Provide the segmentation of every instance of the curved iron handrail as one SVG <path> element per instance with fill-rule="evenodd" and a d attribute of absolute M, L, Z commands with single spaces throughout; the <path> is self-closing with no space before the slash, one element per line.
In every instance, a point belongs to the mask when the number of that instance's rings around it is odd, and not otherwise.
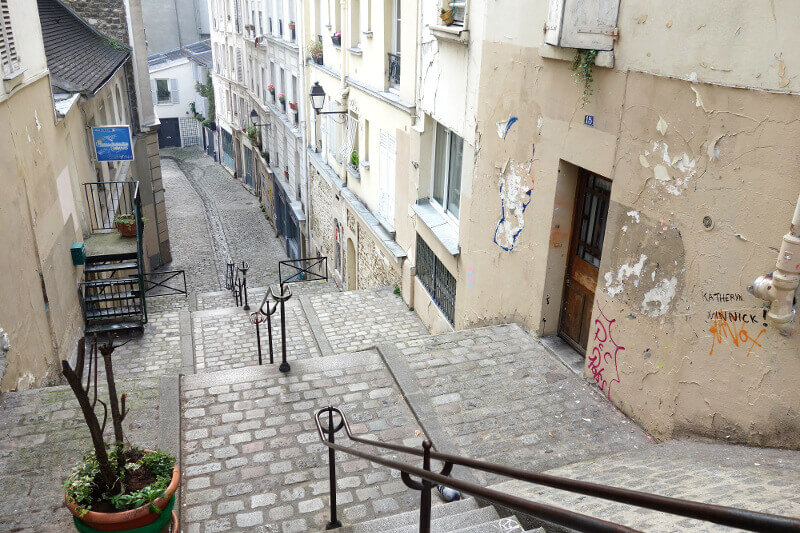
<path fill-rule="evenodd" d="M 451 487 L 509 508 L 582 531 L 637 531 L 630 528 L 571 511 L 533 502 L 457 479 L 438 474 L 403 463 L 386 459 L 342 445 L 326 441 L 320 418 L 323 413 L 328 413 L 331 421 L 333 413 L 339 414 L 341 421 L 334 431 L 344 428 L 349 440 L 361 444 L 441 461 L 450 466 L 457 465 L 549 487 L 598 498 L 751 531 L 768 532 L 800 532 L 800 519 L 658 495 L 639 491 L 528 471 L 455 455 L 383 442 L 354 436 L 344 413 L 337 407 L 331 406 L 318 410 L 315 416 L 318 432 L 323 443 L 330 448 L 368 460 L 435 483 Z"/>

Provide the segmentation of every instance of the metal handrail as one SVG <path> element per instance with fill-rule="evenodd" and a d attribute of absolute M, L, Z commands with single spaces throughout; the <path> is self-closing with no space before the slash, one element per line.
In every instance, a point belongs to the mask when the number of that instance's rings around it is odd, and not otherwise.
<path fill-rule="evenodd" d="M 432 451 L 430 441 L 424 441 L 423 450 L 354 436 L 343 412 L 338 408 L 330 406 L 317 411 L 315 415 L 318 432 L 323 443 L 329 448 L 332 500 L 331 516 L 335 517 L 335 486 L 334 449 L 399 471 L 408 486 L 416 487 L 409 484 L 409 475 L 417 476 L 431 484 L 441 484 L 520 512 L 581 531 L 637 531 L 631 528 L 560 508 L 538 503 L 447 476 L 454 465 L 461 466 L 584 495 L 751 531 L 774 532 L 800 532 L 800 519 L 676 498 L 523 470 L 460 456 Z M 422 457 L 426 466 L 422 469 L 400 462 L 390 460 L 335 443 L 333 435 L 343 428 L 352 442 Z M 430 509 L 425 512 L 421 509 L 420 532 L 429 531 Z M 430 458 L 444 462 L 445 467 L 440 474 L 429 471 Z M 328 430 L 322 427 L 320 416 L 327 412 L 329 419 Z M 338 414 L 341 420 L 338 426 L 333 426 L 333 413 Z M 427 514 L 428 523 L 426 527 L 421 519 Z"/>
<path fill-rule="evenodd" d="M 279 283 L 282 287 L 287 284 L 291 283 L 307 281 L 328 281 L 328 268 L 326 255 L 316 257 L 292 259 L 279 261 Z M 290 274 L 284 278 L 282 266 L 290 269 Z M 305 266 L 298 266 L 294 263 L 298 263 Z M 322 272 L 315 271 L 315 267 Z"/>

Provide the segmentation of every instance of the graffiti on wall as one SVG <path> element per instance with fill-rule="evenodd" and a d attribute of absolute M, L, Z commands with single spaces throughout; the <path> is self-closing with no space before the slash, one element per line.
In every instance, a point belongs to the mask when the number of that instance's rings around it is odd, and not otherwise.
<path fill-rule="evenodd" d="M 616 319 L 608 319 L 598 304 L 599 317 L 595 319 L 594 324 L 595 331 L 594 336 L 594 346 L 589 357 L 588 367 L 600 390 L 610 398 L 610 390 L 613 383 L 620 383 L 618 368 L 618 353 L 626 349 L 615 342 L 612 332 L 612 326 Z"/>
<path fill-rule="evenodd" d="M 508 161 L 500 171 L 499 188 L 499 193 L 501 204 L 501 215 L 494 232 L 494 241 L 503 251 L 513 251 L 517 244 L 518 238 L 524 228 L 524 213 L 531 201 L 534 181 L 532 175 L 533 158 L 525 162 Z"/>
<path fill-rule="evenodd" d="M 754 318 L 754 315 L 749 315 L 745 313 L 732 313 L 721 310 L 713 314 L 713 321 L 708 331 L 712 334 L 712 344 L 708 355 L 713 355 L 715 346 L 725 344 L 730 345 L 737 349 L 747 349 L 746 357 L 749 357 L 755 347 L 763 347 L 759 342 L 761 335 L 767 331 L 766 327 L 762 327 L 756 334 L 752 326 L 748 329 L 745 324 L 752 324 L 752 319 L 748 323 L 745 318 L 750 319 Z"/>

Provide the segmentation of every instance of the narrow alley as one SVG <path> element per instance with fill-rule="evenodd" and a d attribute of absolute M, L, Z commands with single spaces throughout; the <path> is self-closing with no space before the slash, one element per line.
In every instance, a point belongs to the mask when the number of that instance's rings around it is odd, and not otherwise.
<path fill-rule="evenodd" d="M 168 269 L 185 268 L 189 294 L 148 298 L 149 319 L 143 335 L 129 339 L 114 354 L 118 388 L 127 392 L 133 415 L 125 423 L 129 438 L 138 445 L 171 449 L 179 458 L 183 477 L 179 494 L 182 531 L 321 531 L 330 518 L 327 454 L 315 430 L 314 411 L 333 404 L 347 416 L 354 434 L 391 443 L 418 447 L 427 435 L 437 450 L 519 467 L 671 495 L 789 515 L 800 514 L 800 496 L 785 494 L 788 487 L 800 486 L 800 453 L 696 441 L 656 442 L 618 410 L 591 384 L 575 373 L 520 327 L 512 324 L 430 335 L 416 314 L 389 288 L 340 292 L 332 282 L 316 281 L 290 284 L 293 295 L 287 303 L 287 355 L 292 370 L 282 375 L 277 364 L 258 366 L 253 324 L 224 288 L 226 260 L 248 261 L 251 307 L 258 307 L 268 285 L 277 283 L 277 263 L 287 257 L 253 196 L 211 159 L 195 148 L 163 152 L 162 159 L 174 259 Z M 68 386 L 55 384 L 49 387 L 1 395 L 0 481 L 7 496 L 0 503 L 0 522 L 10 531 L 65 531 L 69 525 L 61 487 L 50 480 L 61 479 L 90 443 L 77 405 Z M 367 461 L 340 455 L 337 465 L 339 518 L 354 531 L 386 530 L 416 516 L 420 494 L 407 488 L 397 472 Z M 688 520 L 584 497 L 571 497 L 571 509 L 648 531 L 674 531 L 699 524 Z M 522 531 L 538 524 L 523 516 L 501 517 L 491 508 L 479 509 L 472 500 L 446 506 L 434 495 L 434 526 L 449 531 L 465 521 L 488 531 L 502 523 L 505 531 Z M 560 492 L 456 468 L 454 476 L 560 506 L 566 497 Z M 276 363 L 280 356 L 280 328 L 273 322 Z M 262 325 L 262 345 L 266 355 L 266 325 Z M 385 457 L 402 459 L 393 451 Z"/>

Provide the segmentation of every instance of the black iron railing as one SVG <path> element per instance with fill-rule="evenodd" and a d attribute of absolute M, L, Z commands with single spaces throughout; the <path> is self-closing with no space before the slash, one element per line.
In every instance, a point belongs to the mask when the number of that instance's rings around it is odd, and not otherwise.
<path fill-rule="evenodd" d="M 290 283 L 310 281 L 328 281 L 328 272 L 327 257 L 321 256 L 319 257 L 292 259 L 279 262 L 279 282 L 281 287 Z"/>
<path fill-rule="evenodd" d="M 437 485 L 444 485 L 498 505 L 562 526 L 585 532 L 636 532 L 632 528 L 550 505 L 534 502 L 448 476 L 455 465 L 460 466 L 566 491 L 731 527 L 760 532 L 800 532 L 800 519 L 675 498 L 522 470 L 455 455 L 433 451 L 430 440 L 424 441 L 421 449 L 386 443 L 354 436 L 343 412 L 338 408 L 332 406 L 318 410 L 315 415 L 317 429 L 321 440 L 329 449 L 331 519 L 327 528 L 331 529 L 342 526 L 337 517 L 336 501 L 335 450 L 399 471 L 403 482 L 412 489 L 421 491 L 419 532 L 426 533 L 430 532 L 430 490 Z M 421 468 L 335 443 L 335 434 L 343 428 L 351 442 L 424 458 Z M 438 473 L 430 470 L 430 460 L 442 461 L 444 466 Z M 328 415 L 328 427 L 323 427 L 321 417 Z M 334 426 L 334 414 L 340 417 L 340 422 Z M 418 477 L 420 481 L 412 480 L 411 475 Z"/>
<path fill-rule="evenodd" d="M 124 318 L 139 317 L 144 311 L 144 299 L 141 292 L 139 281 L 137 276 L 122 278 L 112 278 L 79 282 L 84 318 L 84 323 L 103 321 L 111 321 Z"/>
<path fill-rule="evenodd" d="M 185 270 L 172 270 L 170 271 L 162 271 L 145 273 L 143 274 L 145 289 L 145 293 L 149 296 L 162 296 L 179 294 L 188 295 L 185 274 Z"/>
<path fill-rule="evenodd" d="M 417 234 L 417 250 L 416 275 L 433 300 L 451 324 L 454 324 L 456 291 L 456 282 L 454 277 L 446 268 L 421 237 Z"/>
<path fill-rule="evenodd" d="M 401 64 L 400 59 L 400 54 L 388 53 L 388 79 L 391 84 L 396 85 L 400 85 L 400 68 Z"/>
<path fill-rule="evenodd" d="M 121 215 L 135 215 L 136 204 L 139 197 L 138 181 L 111 181 L 83 183 L 90 228 L 92 233 L 116 229 L 116 216 Z"/>

